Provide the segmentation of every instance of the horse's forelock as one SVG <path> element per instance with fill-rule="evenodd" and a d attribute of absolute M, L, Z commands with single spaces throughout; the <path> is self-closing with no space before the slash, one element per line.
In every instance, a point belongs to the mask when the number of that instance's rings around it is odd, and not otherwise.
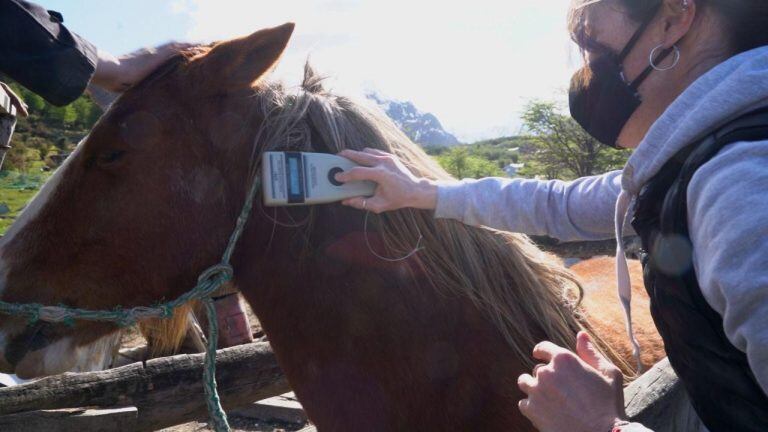
<path fill-rule="evenodd" d="M 303 90 L 309 93 L 314 94 L 321 94 L 325 93 L 325 89 L 323 85 L 323 81 L 327 78 L 326 77 L 319 75 L 314 69 L 309 62 L 305 63 L 304 74 L 303 80 L 301 86 Z"/>

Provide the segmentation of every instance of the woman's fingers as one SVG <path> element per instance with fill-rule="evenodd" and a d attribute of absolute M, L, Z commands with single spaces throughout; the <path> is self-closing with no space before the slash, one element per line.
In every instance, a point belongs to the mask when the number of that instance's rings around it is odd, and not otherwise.
<path fill-rule="evenodd" d="M 518 402 L 518 406 L 521 412 L 522 413 L 527 417 L 529 416 L 530 408 L 530 400 L 528 399 L 523 399 Z"/>
<path fill-rule="evenodd" d="M 372 148 L 364 148 L 363 152 L 377 156 L 388 157 L 393 155 L 391 154 L 378 149 Z"/>
<path fill-rule="evenodd" d="M 378 168 L 356 167 L 349 170 L 335 174 L 335 179 L 340 182 L 361 181 L 372 181 L 380 183 L 382 178 L 383 173 Z"/>
<path fill-rule="evenodd" d="M 370 167 L 378 165 L 381 161 L 381 157 L 368 153 L 359 151 L 351 150 L 344 150 L 338 154 L 360 165 Z"/>
<path fill-rule="evenodd" d="M 365 197 L 356 197 L 352 198 L 346 199 L 342 201 L 342 204 L 346 206 L 352 207 L 359 210 L 363 210 L 367 203 L 367 202 Z"/>
<path fill-rule="evenodd" d="M 387 201 L 378 197 L 354 197 L 342 201 L 342 204 L 359 210 L 368 211 L 378 214 L 388 210 Z"/>
<path fill-rule="evenodd" d="M 577 336 L 577 341 L 576 352 L 579 357 L 590 366 L 597 370 L 610 379 L 615 380 L 621 380 L 622 376 L 621 371 L 613 364 L 597 349 L 588 333 L 581 331 Z"/>
<path fill-rule="evenodd" d="M 572 355 L 570 351 L 551 342 L 547 341 L 537 344 L 534 348 L 533 353 L 533 357 L 539 360 L 547 362 L 551 362 L 556 356 L 567 356 Z"/>
<path fill-rule="evenodd" d="M 536 378 L 529 374 L 524 374 L 519 376 L 517 383 L 521 391 L 528 395 L 533 387 L 535 387 L 536 383 Z"/>
<path fill-rule="evenodd" d="M 360 165 L 336 175 L 336 179 L 341 182 L 360 181 L 370 181 L 375 182 L 377 186 L 374 196 L 367 199 L 357 198 L 344 201 L 343 204 L 377 213 L 408 207 L 427 209 L 433 209 L 436 205 L 437 185 L 425 179 L 420 179 L 415 176 L 393 155 L 374 149 L 366 149 L 362 151 L 346 150 L 339 153 L 340 156 L 345 157 Z"/>

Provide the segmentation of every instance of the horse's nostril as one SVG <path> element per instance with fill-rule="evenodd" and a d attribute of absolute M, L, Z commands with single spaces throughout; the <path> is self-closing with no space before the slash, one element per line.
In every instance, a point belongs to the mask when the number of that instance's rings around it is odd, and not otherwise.
<path fill-rule="evenodd" d="M 25 357 L 28 352 L 42 349 L 49 345 L 52 341 L 52 324 L 45 322 L 40 322 L 26 327 L 23 332 L 15 336 L 10 340 L 5 349 L 5 359 L 11 366 L 15 365 Z"/>

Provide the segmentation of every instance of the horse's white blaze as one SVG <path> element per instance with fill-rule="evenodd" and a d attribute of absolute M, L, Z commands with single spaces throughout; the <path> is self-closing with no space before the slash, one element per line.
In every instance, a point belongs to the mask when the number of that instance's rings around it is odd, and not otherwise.
<path fill-rule="evenodd" d="M 0 251 L 2 251 L 2 246 L 11 242 L 16 235 L 23 230 L 25 226 L 37 217 L 50 199 L 60 184 L 65 175 L 66 170 L 72 163 L 82 147 L 82 141 L 77 146 L 73 152 L 49 179 L 21 213 L 5 234 L 0 241 Z M 8 267 L 7 260 L 4 253 L 0 253 L 0 295 L 1 297 L 6 285 Z M 2 346 L 0 346 L 0 352 L 2 352 Z"/>
<path fill-rule="evenodd" d="M 78 347 L 74 349 L 75 364 L 71 371 L 76 372 L 86 372 L 103 370 L 109 368 L 112 363 L 114 355 L 119 346 L 121 338 L 121 332 L 120 331 L 104 336 L 90 344 Z"/>
<path fill-rule="evenodd" d="M 28 204 L 0 241 L 0 299 L 7 284 L 7 279 L 9 270 L 8 259 L 2 249 L 3 246 L 10 243 L 14 237 L 24 230 L 25 226 L 36 218 L 51 198 L 65 176 L 68 167 L 70 166 L 82 147 L 82 141 L 63 164 L 45 184 L 32 200 Z M 0 359 L 5 351 L 6 346 L 8 342 L 14 335 L 11 329 L 6 328 L 0 331 Z"/>
<path fill-rule="evenodd" d="M 102 370 L 106 369 L 111 365 L 115 351 L 119 346 L 121 333 L 120 331 L 104 336 L 89 344 L 77 347 L 71 337 L 63 338 L 36 353 L 30 353 L 30 359 L 22 359 L 19 364 L 19 368 L 23 370 L 25 376 L 39 376 L 57 374 L 65 372 L 85 372 Z M 42 357 L 42 361 L 35 360 Z"/>
<path fill-rule="evenodd" d="M 59 373 L 71 369 L 72 365 L 71 358 L 71 346 L 72 342 L 70 338 L 64 338 L 44 348 L 42 370 L 37 371 L 36 375 L 43 375 Z"/>

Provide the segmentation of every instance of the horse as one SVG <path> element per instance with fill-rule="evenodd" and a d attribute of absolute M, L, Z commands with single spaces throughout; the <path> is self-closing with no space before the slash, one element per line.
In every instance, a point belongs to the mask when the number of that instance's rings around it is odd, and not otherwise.
<path fill-rule="evenodd" d="M 579 287 L 572 275 L 554 258 L 537 249 L 526 236 L 436 219 L 428 212 L 408 209 L 374 216 L 336 204 L 273 210 L 257 203 L 232 259 L 234 282 L 256 313 L 293 390 L 320 431 L 468 430 L 530 431 L 534 429 L 515 406 L 522 396 L 515 379 L 535 366 L 530 351 L 543 339 L 574 349 L 576 331 L 590 327 L 578 310 Z M 449 176 L 381 113 L 323 89 L 322 79 L 308 67 L 301 88 L 289 89 L 267 79 L 292 37 L 293 23 L 178 55 L 119 98 L 20 216 L 0 243 L 0 298 L 5 302 L 55 304 L 98 310 L 154 304 L 175 297 L 195 285 L 198 274 L 219 260 L 252 182 L 260 177 L 259 160 L 264 151 L 313 151 L 335 153 L 343 149 L 377 148 L 397 155 L 416 175 L 448 180 Z M 33 377 L 94 365 L 91 355 L 103 363 L 119 329 L 114 324 L 78 322 L 71 325 L 34 324 L 17 317 L 0 317 L 0 370 Z M 622 362 L 605 344 L 601 346 L 615 362 Z"/>
<path fill-rule="evenodd" d="M 615 293 L 615 269 L 613 257 L 603 257 L 589 259 L 576 263 L 570 268 L 582 285 L 585 293 L 581 304 L 584 315 L 593 330 L 624 359 L 632 359 L 632 346 L 625 333 L 616 331 L 624 326 L 624 317 L 617 312 L 621 309 L 621 304 Z M 643 272 L 639 260 L 628 260 L 632 286 L 632 314 L 635 327 L 634 333 L 642 349 L 640 354 L 643 371 L 648 369 L 666 356 L 663 342 L 650 314 L 650 298 L 643 284 Z"/>

